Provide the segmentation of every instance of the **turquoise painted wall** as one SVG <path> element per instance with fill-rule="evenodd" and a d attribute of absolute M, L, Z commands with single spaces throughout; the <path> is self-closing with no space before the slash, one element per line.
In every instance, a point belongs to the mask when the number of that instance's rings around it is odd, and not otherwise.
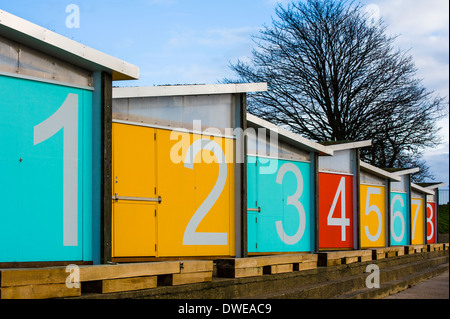
<path fill-rule="evenodd" d="M 248 208 L 261 208 L 260 212 L 247 211 L 248 253 L 269 252 L 302 252 L 314 250 L 314 236 L 312 228 L 314 221 L 314 207 L 311 200 L 314 192 L 312 188 L 311 163 L 263 158 L 247 156 L 247 198 Z"/>
<path fill-rule="evenodd" d="M 0 75 L 0 193 L 4 199 L 0 209 L 0 262 L 76 261 L 92 261 L 92 91 Z"/>
<path fill-rule="evenodd" d="M 410 203 L 408 197 L 406 193 L 390 192 L 390 201 L 391 205 L 390 210 L 390 218 L 391 222 L 390 229 L 390 242 L 391 246 L 408 245 L 410 241 L 410 221 L 408 212 L 408 208 Z"/>

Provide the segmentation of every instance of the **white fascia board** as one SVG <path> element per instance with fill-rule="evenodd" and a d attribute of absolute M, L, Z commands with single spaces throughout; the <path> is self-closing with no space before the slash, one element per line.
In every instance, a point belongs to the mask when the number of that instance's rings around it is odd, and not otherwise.
<path fill-rule="evenodd" d="M 354 142 L 344 143 L 332 145 L 325 146 L 328 148 L 329 148 L 334 151 L 347 150 L 351 149 L 362 148 L 367 147 L 372 145 L 372 140 L 369 140 L 365 141 L 360 141 Z"/>
<path fill-rule="evenodd" d="M 374 174 L 383 178 L 386 178 L 395 181 L 400 182 L 401 180 L 401 178 L 399 176 L 369 164 L 360 160 L 360 167 L 365 170 L 370 172 L 370 173 Z"/>
<path fill-rule="evenodd" d="M 320 144 L 305 138 L 297 134 L 291 132 L 274 124 L 264 120 L 249 113 L 247 113 L 247 122 L 249 122 L 251 126 L 256 126 L 259 128 L 264 128 L 276 132 L 282 140 L 286 141 L 295 146 L 298 146 L 309 151 L 313 151 L 317 152 L 321 155 L 327 155 L 331 156 L 335 153 L 329 148 Z"/>
<path fill-rule="evenodd" d="M 117 87 L 113 88 L 113 98 L 117 99 L 124 98 L 154 97 L 173 96 L 203 95 L 226 94 L 257 92 L 267 91 L 267 83 L 241 83 L 237 84 L 219 84 L 197 85 L 170 85 L 164 86 L 142 87 Z"/>
<path fill-rule="evenodd" d="M 393 172 L 393 174 L 401 176 L 402 175 L 412 174 L 416 173 L 420 171 L 420 168 L 410 168 L 412 169 L 407 169 L 399 171 Z"/>
<path fill-rule="evenodd" d="M 86 46 L 61 35 L 4 11 L 0 9 L 0 35 L 15 41 L 47 54 L 54 56 L 70 63 L 86 69 L 90 71 L 106 71 L 112 74 L 113 81 L 139 79 L 139 67 Z"/>
<path fill-rule="evenodd" d="M 416 184 L 412 183 L 411 184 L 411 188 L 416 191 L 430 195 L 434 195 L 435 193 L 434 191 L 430 189 L 424 188 Z"/>
<path fill-rule="evenodd" d="M 446 184 L 444 183 L 437 183 L 439 184 L 435 184 L 428 186 L 424 187 L 427 189 L 431 189 L 434 190 L 438 188 L 445 187 Z"/>

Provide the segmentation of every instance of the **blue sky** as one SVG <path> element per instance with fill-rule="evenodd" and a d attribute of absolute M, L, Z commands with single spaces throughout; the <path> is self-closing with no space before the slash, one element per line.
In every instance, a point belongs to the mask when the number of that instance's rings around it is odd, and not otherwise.
<path fill-rule="evenodd" d="M 6 11 L 91 47 L 139 66 L 141 74 L 140 80 L 114 83 L 120 86 L 146 86 L 170 84 L 216 83 L 226 77 L 234 77 L 229 67 L 230 62 L 249 57 L 252 49 L 251 35 L 257 34 L 263 24 L 270 24 L 277 0 L 131 0 L 127 1 L 107 0 L 0 0 L 0 8 Z M 448 98 L 449 92 L 449 0 L 362 0 L 362 4 L 376 9 L 389 26 L 387 33 L 400 35 L 395 43 L 402 49 L 409 49 L 418 69 L 418 76 L 426 87 Z M 449 117 L 441 122 L 443 142 L 439 147 L 426 151 L 425 158 L 439 181 L 449 183 Z M 80 28 L 66 28 L 66 7 L 71 3 L 80 7 Z M 282 0 L 283 4 L 291 0 Z"/>

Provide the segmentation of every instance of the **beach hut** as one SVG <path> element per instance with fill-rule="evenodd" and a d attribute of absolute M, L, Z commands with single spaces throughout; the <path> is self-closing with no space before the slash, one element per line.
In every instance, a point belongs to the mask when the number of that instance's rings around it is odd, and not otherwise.
<path fill-rule="evenodd" d="M 433 190 L 422 187 L 417 184 L 411 183 L 411 245 L 422 245 L 427 243 L 427 196 L 435 194 Z"/>
<path fill-rule="evenodd" d="M 419 183 L 418 185 L 430 190 L 434 191 L 434 194 L 428 194 L 426 198 L 427 198 L 427 215 L 426 220 L 427 226 L 427 243 L 438 243 L 439 241 L 438 234 L 439 236 L 439 231 L 438 227 L 439 223 L 439 216 L 438 212 L 439 204 L 439 188 L 444 187 L 446 183 L 431 183 L 425 184 Z"/>
<path fill-rule="evenodd" d="M 201 258 L 214 258 L 220 256 L 230 256 L 243 257 L 242 236 L 244 203 L 243 186 L 245 176 L 244 161 L 235 160 L 242 156 L 244 145 L 239 138 L 244 131 L 247 92 L 267 90 L 266 83 L 251 84 L 183 85 L 168 86 L 115 88 L 113 92 L 112 173 L 110 192 L 112 196 L 112 211 L 106 222 L 105 240 L 111 243 L 110 257 L 112 261 L 156 260 L 185 257 Z"/>
<path fill-rule="evenodd" d="M 391 172 L 400 177 L 401 181 L 391 181 L 390 186 L 390 246 L 394 246 L 409 245 L 411 242 L 411 218 L 411 174 L 419 172 L 420 168 L 413 168 L 409 169 L 401 169 L 391 170 Z"/>
<path fill-rule="evenodd" d="M 401 178 L 394 174 L 364 162 L 360 160 L 360 201 L 359 228 L 360 248 L 370 248 L 387 247 L 389 243 L 389 211 L 390 203 L 389 190 L 391 181 L 401 182 Z"/>
<path fill-rule="evenodd" d="M 360 165 L 359 152 L 360 148 L 371 146 L 372 141 L 361 141 L 356 142 L 339 143 L 328 145 L 327 148 L 333 150 L 333 156 L 319 156 L 319 193 L 318 197 L 319 215 L 319 232 L 318 237 L 320 250 L 335 250 L 358 249 L 357 224 L 359 208 L 359 163 Z"/>
<path fill-rule="evenodd" d="M 112 81 L 129 80 L 139 78 L 138 67 L 83 45 L 4 11 L 0 10 L 0 163 L 2 169 L 0 192 L 5 201 L 0 210 L 0 267 L 48 265 L 75 263 L 101 263 L 101 223 L 103 211 L 110 205 L 110 199 L 105 202 L 102 196 L 102 183 L 111 178 L 106 165 L 104 155 L 109 147 L 107 128 L 110 124 Z"/>
<path fill-rule="evenodd" d="M 248 255 L 257 255 L 299 252 L 315 252 L 317 248 L 316 237 L 317 233 L 318 193 L 318 155 L 332 155 L 333 151 L 326 147 L 250 114 L 247 114 L 247 222 L 247 243 Z"/>

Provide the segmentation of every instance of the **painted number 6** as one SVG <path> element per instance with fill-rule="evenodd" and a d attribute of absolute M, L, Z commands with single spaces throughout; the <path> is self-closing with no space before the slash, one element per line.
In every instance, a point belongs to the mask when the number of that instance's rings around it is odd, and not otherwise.
<path fill-rule="evenodd" d="M 405 233 L 405 221 L 403 216 L 401 212 L 400 211 L 396 211 L 393 215 L 391 222 L 392 236 L 394 240 L 398 242 L 402 241 Z M 401 196 L 396 194 L 393 198 L 391 205 L 391 212 L 393 212 L 395 202 L 399 200 L 401 207 L 404 207 L 404 202 Z M 399 236 L 397 236 L 394 226 L 394 222 L 396 218 L 400 218 L 400 219 L 402 225 L 401 232 Z"/>
<path fill-rule="evenodd" d="M 284 175 L 288 172 L 292 172 L 296 176 L 297 182 L 297 188 L 295 194 L 287 197 L 287 205 L 291 205 L 295 206 L 299 215 L 299 227 L 296 234 L 292 236 L 287 235 L 284 231 L 282 221 L 276 221 L 276 226 L 277 232 L 281 240 L 285 243 L 289 245 L 293 245 L 299 242 L 304 234 L 306 223 L 306 218 L 305 211 L 303 206 L 299 200 L 302 194 L 303 190 L 303 178 L 301 173 L 298 167 L 291 163 L 285 163 L 279 170 L 276 180 L 277 184 L 282 184 L 283 179 Z"/>

